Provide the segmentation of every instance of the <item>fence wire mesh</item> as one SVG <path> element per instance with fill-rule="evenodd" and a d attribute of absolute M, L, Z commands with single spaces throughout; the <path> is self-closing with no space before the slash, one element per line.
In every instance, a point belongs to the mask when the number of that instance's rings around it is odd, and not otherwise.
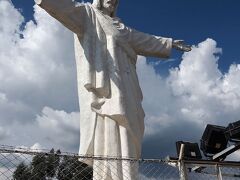
<path fill-rule="evenodd" d="M 202 162 L 200 164 L 197 162 L 183 161 L 179 162 L 176 160 L 144 159 L 137 160 L 133 159 L 121 159 L 110 157 L 96 157 L 80 156 L 76 154 L 68 153 L 63 153 L 58 150 L 57 151 L 51 150 L 35 150 L 22 148 L 18 148 L 6 146 L 0 146 L 0 180 L 93 180 L 161 180 L 175 180 L 179 179 L 184 180 L 193 180 L 224 179 L 229 180 L 236 179 L 240 179 L 240 167 L 239 163 L 231 164 L 227 164 L 215 162 L 208 163 L 208 161 Z"/>
<path fill-rule="evenodd" d="M 22 148 L 17 148 L 6 146 L 0 146 L 0 180 L 76 180 L 109 180 L 107 179 L 116 180 L 139 180 L 151 179 L 149 180 L 158 179 L 179 179 L 179 173 L 177 168 L 170 166 L 168 161 L 160 160 L 149 160 L 121 159 L 110 157 L 94 157 L 80 156 L 76 154 L 66 153 L 62 153 L 59 151 L 50 150 L 52 151 L 40 150 L 33 150 Z M 173 161 L 172 164 L 177 165 Z M 91 166 L 87 164 L 93 164 Z"/>

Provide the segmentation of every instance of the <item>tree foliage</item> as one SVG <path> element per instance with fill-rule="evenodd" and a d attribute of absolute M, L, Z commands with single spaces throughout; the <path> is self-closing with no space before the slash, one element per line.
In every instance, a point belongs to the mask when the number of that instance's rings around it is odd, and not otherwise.
<path fill-rule="evenodd" d="M 19 164 L 13 174 L 13 179 L 16 180 L 29 180 L 27 179 L 36 180 L 45 180 L 56 179 L 56 178 L 60 180 L 91 180 L 92 178 L 92 174 L 93 172 L 92 167 L 90 167 L 86 164 L 80 161 L 79 160 L 77 156 L 69 156 L 63 155 L 61 157 L 61 152 L 60 150 L 54 151 L 54 149 L 50 149 L 52 150 L 48 153 L 37 153 L 32 159 L 31 163 L 28 165 L 24 164 L 23 162 Z"/>
<path fill-rule="evenodd" d="M 64 156 L 62 161 L 60 165 L 59 164 L 59 169 L 57 177 L 60 180 L 88 180 L 92 179 L 92 168 L 90 167 L 86 164 L 78 160 L 78 157 Z"/>
<path fill-rule="evenodd" d="M 31 166 L 31 170 L 32 178 L 34 180 L 40 180 L 38 179 L 45 180 L 46 178 L 46 158 L 45 154 L 40 153 L 40 154 L 35 155 L 32 160 Z"/>
<path fill-rule="evenodd" d="M 30 179 L 31 175 L 31 171 L 29 167 L 22 162 L 17 166 L 17 167 L 14 173 L 13 174 L 13 179 L 16 180 L 25 180 Z"/>

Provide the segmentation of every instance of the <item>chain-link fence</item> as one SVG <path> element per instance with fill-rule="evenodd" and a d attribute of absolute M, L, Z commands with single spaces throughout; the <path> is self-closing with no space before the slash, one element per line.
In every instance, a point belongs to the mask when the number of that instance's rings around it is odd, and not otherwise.
<path fill-rule="evenodd" d="M 51 151 L 43 150 L 33 150 L 22 148 L 18 148 L 6 146 L 0 146 L 0 180 L 26 180 L 30 179 L 35 180 L 89 180 L 93 179 L 96 180 L 109 180 L 107 179 L 118 180 L 157 179 L 179 179 L 179 173 L 177 168 L 169 165 L 168 161 L 160 160 L 146 160 L 124 159 L 109 157 L 94 157 L 80 156 L 76 154 L 67 153 L 63 153 L 59 151 L 49 150 Z M 177 163 L 171 162 L 175 165 Z"/>
<path fill-rule="evenodd" d="M 221 163 L 206 161 L 179 161 L 175 159 L 168 160 L 150 159 L 142 159 L 138 160 L 132 159 L 122 159 L 110 157 L 94 157 L 80 156 L 76 154 L 67 153 L 63 153 L 58 150 L 35 150 L 5 146 L 0 146 L 0 180 L 59 180 L 92 180 L 90 179 L 99 180 L 143 180 L 147 179 L 152 180 L 158 179 L 163 180 L 191 179 L 195 180 L 200 179 L 240 179 L 240 163 Z"/>

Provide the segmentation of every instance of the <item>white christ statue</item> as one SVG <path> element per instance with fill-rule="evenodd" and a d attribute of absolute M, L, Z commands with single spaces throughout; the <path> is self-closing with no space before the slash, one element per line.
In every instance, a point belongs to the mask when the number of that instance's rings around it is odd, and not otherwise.
<path fill-rule="evenodd" d="M 141 103 L 143 99 L 136 72 L 136 67 L 137 55 L 149 56 L 163 58 L 169 58 L 172 48 L 184 51 L 191 51 L 190 46 L 184 45 L 183 41 L 146 34 L 126 26 L 116 16 L 116 11 L 119 0 L 94 0 L 92 4 L 88 3 L 80 3 L 73 0 L 35 0 L 37 4 L 74 33 L 75 52 L 75 56 L 77 68 L 77 80 L 80 111 L 80 155 L 97 156 L 138 159 L 141 155 L 141 146 L 144 130 L 144 112 Z M 104 166 L 93 161 L 87 161 L 94 168 L 94 179 L 136 179 L 134 172 L 137 167 L 131 167 L 131 164 L 123 161 L 121 162 L 111 163 L 111 166 L 106 163 Z M 102 166 L 101 170 L 97 170 L 98 166 Z"/>

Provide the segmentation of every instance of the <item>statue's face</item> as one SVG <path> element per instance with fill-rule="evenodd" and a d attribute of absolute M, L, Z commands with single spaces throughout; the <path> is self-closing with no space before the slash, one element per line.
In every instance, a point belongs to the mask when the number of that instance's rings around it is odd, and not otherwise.
<path fill-rule="evenodd" d="M 103 2 L 102 7 L 112 13 L 113 13 L 115 8 L 116 2 L 116 0 L 103 0 L 102 2 L 102 4 Z"/>

